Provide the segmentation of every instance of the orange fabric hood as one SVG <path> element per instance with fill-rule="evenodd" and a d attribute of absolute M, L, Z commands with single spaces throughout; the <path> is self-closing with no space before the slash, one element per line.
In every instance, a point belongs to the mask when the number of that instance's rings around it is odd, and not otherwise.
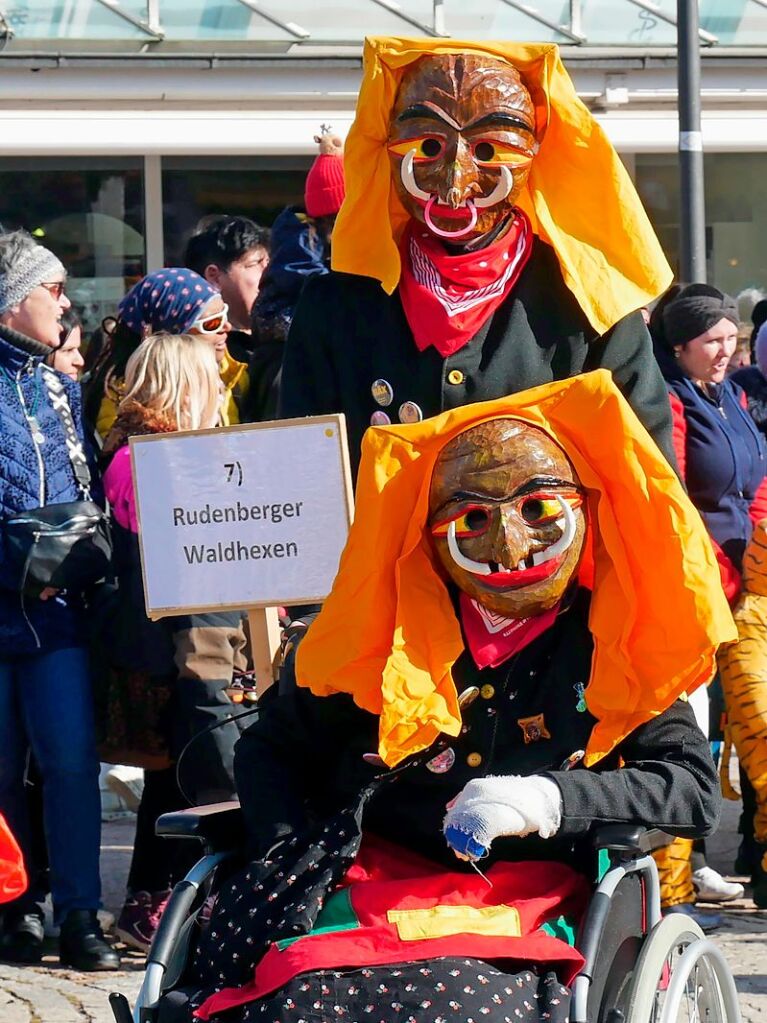
<path fill-rule="evenodd" d="M 462 407 L 417 424 L 371 428 L 364 436 L 357 486 L 355 518 L 332 591 L 297 654 L 297 681 L 318 695 L 349 692 L 360 707 L 380 716 L 379 753 L 389 767 L 430 745 L 440 733 L 456 736 L 462 723 L 451 670 L 464 648 L 460 626 L 426 530 L 431 473 L 440 450 L 456 435 L 483 421 L 504 416 L 522 419 L 545 430 L 566 451 L 587 491 L 593 563 L 581 567 L 594 578 L 590 620 L 595 646 L 586 701 L 597 722 L 587 750 L 587 764 L 598 760 L 634 729 L 713 676 L 716 647 L 737 637 L 721 584 L 715 556 L 702 520 L 671 469 L 605 369 L 493 401 Z"/>

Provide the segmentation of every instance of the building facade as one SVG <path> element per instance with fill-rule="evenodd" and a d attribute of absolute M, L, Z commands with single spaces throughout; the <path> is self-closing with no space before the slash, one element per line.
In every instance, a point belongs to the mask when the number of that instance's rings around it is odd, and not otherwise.
<path fill-rule="evenodd" d="M 0 0 L 0 223 L 7 228 L 23 226 L 53 248 L 71 270 L 71 292 L 92 327 L 111 311 L 128 286 L 147 270 L 179 261 L 187 235 L 203 215 L 220 212 L 242 213 L 267 224 L 284 205 L 301 200 L 304 176 L 315 151 L 313 137 L 324 123 L 343 136 L 351 123 L 361 74 L 361 43 L 366 34 L 558 42 L 579 93 L 611 137 L 634 179 L 673 266 L 679 257 L 675 0 L 469 0 L 225 0 Z M 701 0 L 702 91 L 709 279 L 728 291 L 748 296 L 767 287 L 767 0 Z"/>

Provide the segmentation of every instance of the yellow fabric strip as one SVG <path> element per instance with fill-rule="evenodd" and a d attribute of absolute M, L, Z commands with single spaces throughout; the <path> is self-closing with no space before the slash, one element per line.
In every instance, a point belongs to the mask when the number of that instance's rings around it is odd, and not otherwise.
<path fill-rule="evenodd" d="M 512 937 L 521 937 L 521 926 L 519 912 L 515 907 L 504 905 L 482 907 L 460 906 L 437 906 L 425 909 L 403 910 L 389 910 L 387 914 L 388 921 L 396 925 L 400 941 L 412 941 L 444 937 L 464 933 Z"/>

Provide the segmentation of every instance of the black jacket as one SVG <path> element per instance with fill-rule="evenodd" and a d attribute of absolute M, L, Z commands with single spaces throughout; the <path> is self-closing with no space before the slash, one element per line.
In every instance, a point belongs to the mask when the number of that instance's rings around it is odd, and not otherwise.
<path fill-rule="evenodd" d="M 579 687 L 588 682 L 593 648 L 587 623 L 588 597 L 584 591 L 547 632 L 497 669 L 478 670 L 466 653 L 457 662 L 453 672 L 459 691 L 476 684 L 481 694 L 465 713 L 462 735 L 448 743 L 456 758 L 453 767 L 441 774 L 420 766 L 406 773 L 398 784 L 384 787 L 366 810 L 365 826 L 377 834 L 456 868 L 456 861 L 441 835 L 446 804 L 474 777 L 503 774 L 545 774 L 557 783 L 563 795 L 562 825 L 557 837 L 545 841 L 535 836 L 494 842 L 491 856 L 502 859 L 571 859 L 577 838 L 584 838 L 594 824 L 617 822 L 640 823 L 690 837 L 709 835 L 717 826 L 720 804 L 718 778 L 707 742 L 686 702 L 679 702 L 629 735 L 612 754 L 592 769 L 561 769 L 572 752 L 585 749 L 595 719 L 583 708 Z M 255 856 L 264 852 L 276 839 L 346 806 L 378 770 L 361 759 L 377 749 L 377 718 L 355 706 L 348 695 L 317 698 L 304 688 L 266 703 L 257 722 L 245 731 L 235 751 L 235 777 Z M 521 720 L 541 714 L 548 737 L 526 742 Z"/>
<path fill-rule="evenodd" d="M 671 464 L 675 465 L 671 435 L 671 418 L 665 386 L 653 355 L 650 337 L 638 312 L 624 318 L 602 337 L 597 337 L 564 281 L 553 248 L 535 238 L 531 257 L 513 290 L 472 341 L 450 357 L 444 359 L 432 346 L 421 353 L 416 347 L 397 292 L 388 297 L 375 279 L 334 272 L 309 279 L 296 309 L 286 348 L 281 384 L 280 417 L 285 418 L 340 412 L 346 414 L 352 466 L 356 475 L 362 436 L 374 411 L 380 409 L 371 392 L 372 382 L 383 378 L 393 387 L 394 399 L 385 410 L 396 424 L 400 405 L 408 400 L 418 404 L 425 418 L 473 402 L 488 400 L 599 368 L 607 368 Z"/>

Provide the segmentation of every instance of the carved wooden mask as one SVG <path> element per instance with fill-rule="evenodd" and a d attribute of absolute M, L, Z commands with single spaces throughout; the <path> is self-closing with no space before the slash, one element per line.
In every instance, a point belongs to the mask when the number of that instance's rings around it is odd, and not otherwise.
<path fill-rule="evenodd" d="M 420 58 L 404 73 L 390 121 L 389 150 L 395 187 L 406 210 L 438 237 L 463 245 L 479 241 L 505 221 L 525 185 L 538 145 L 535 134 L 535 111 L 533 101 L 516 68 L 504 61 L 477 54 L 431 55 Z"/>
<path fill-rule="evenodd" d="M 430 489 L 429 524 L 441 565 L 455 584 L 489 610 L 509 618 L 526 618 L 552 608 L 560 601 L 578 568 L 587 531 L 582 489 L 574 469 L 564 452 L 544 431 L 518 420 L 501 419 L 485 422 L 462 433 L 446 445 L 435 464 Z"/>

